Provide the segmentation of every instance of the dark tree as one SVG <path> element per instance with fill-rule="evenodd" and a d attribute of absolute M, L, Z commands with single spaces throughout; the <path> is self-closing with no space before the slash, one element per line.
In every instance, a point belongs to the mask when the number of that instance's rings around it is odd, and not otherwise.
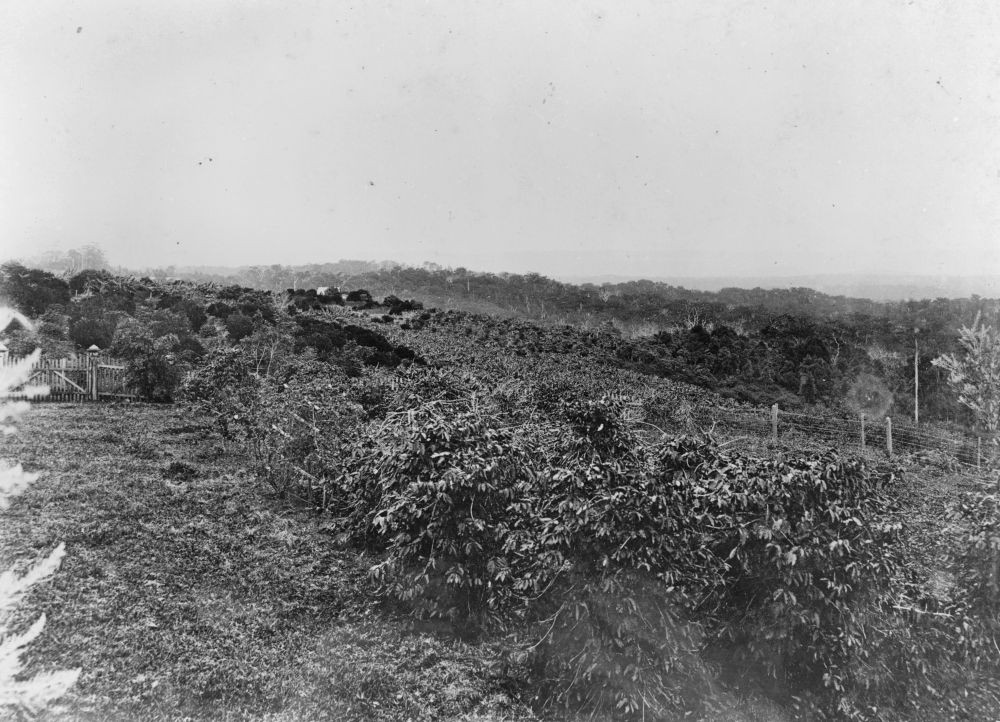
<path fill-rule="evenodd" d="M 102 349 L 106 349 L 111 346 L 114 335 L 115 325 L 108 321 L 90 318 L 82 318 L 72 323 L 69 333 L 70 339 L 80 348 L 85 349 L 95 345 Z"/>
<path fill-rule="evenodd" d="M 14 304 L 21 312 L 30 317 L 40 316 L 50 305 L 67 303 L 70 299 L 71 294 L 69 286 L 66 282 L 49 272 L 36 269 L 30 269 L 16 262 L 10 262 L 0 266 L 0 297 L 4 297 Z"/>
<path fill-rule="evenodd" d="M 232 340 L 238 341 L 252 334 L 254 330 L 254 325 L 253 320 L 240 313 L 234 313 L 227 318 L 226 323 L 226 328 L 228 333 Z"/>

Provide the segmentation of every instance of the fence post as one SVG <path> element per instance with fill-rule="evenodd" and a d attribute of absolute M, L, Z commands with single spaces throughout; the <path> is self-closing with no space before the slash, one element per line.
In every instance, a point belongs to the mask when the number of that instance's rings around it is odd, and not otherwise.
<path fill-rule="evenodd" d="M 777 444 L 778 438 L 778 410 L 779 408 L 777 402 L 771 406 L 771 428 L 772 442 Z"/>
<path fill-rule="evenodd" d="M 866 448 L 866 429 L 865 422 L 866 418 L 863 412 L 860 416 L 860 447 L 862 452 L 864 452 Z"/>
<path fill-rule="evenodd" d="M 892 426 L 891 417 L 886 417 L 886 450 L 888 455 L 892 456 L 893 452 L 892 433 Z"/>
<path fill-rule="evenodd" d="M 89 359 L 87 376 L 88 378 L 88 390 L 91 400 L 95 401 L 99 400 L 98 375 L 98 360 L 100 349 L 95 345 L 91 345 L 87 350 Z"/>
<path fill-rule="evenodd" d="M 981 470 L 981 437 L 977 437 L 977 470 Z"/>

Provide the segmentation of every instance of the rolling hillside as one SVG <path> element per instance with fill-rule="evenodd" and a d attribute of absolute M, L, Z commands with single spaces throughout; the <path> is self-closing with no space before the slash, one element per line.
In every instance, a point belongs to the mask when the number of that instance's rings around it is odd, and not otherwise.
<path fill-rule="evenodd" d="M 101 428 L 99 405 L 62 412 L 50 405 L 33 441 L 9 450 L 55 475 L 95 477 L 92 503 L 54 507 L 50 532 L 37 525 L 46 487 L 25 499 L 8 554 L 31 547 L 35 527 L 47 539 L 78 523 L 94 535 L 72 538 L 63 592 L 46 591 L 34 601 L 99 643 L 84 660 L 80 644 L 52 643 L 37 663 L 102 668 L 111 677 L 85 676 L 71 714 L 124 712 L 105 701 L 109 689 L 128 690 L 133 713 L 159 703 L 188 716 L 309 719 L 317 708 L 294 703 L 298 690 L 349 718 L 561 718 L 564 714 L 629 719 L 939 719 L 953 715 L 987 719 L 1000 710 L 995 660 L 987 654 L 997 623 L 992 550 L 981 542 L 997 522 L 988 461 L 977 471 L 945 448 L 887 455 L 876 442 L 862 455 L 833 435 L 836 405 L 816 404 L 758 373 L 756 387 L 736 393 L 721 382 L 726 351 L 736 377 L 749 382 L 747 361 L 817 358 L 815 322 L 785 315 L 750 333 L 707 320 L 650 336 L 629 338 L 612 322 L 592 329 L 422 306 L 420 300 L 377 299 L 360 290 L 276 294 L 247 287 L 90 274 L 69 281 L 7 266 L 5 282 L 33 306 L 34 328 L 8 332 L 11 348 L 41 345 L 51 353 L 101 334 L 130 360 L 130 371 L 163 406 L 134 407 L 118 430 Z M 116 617 L 86 619 L 59 610 L 79 597 L 86 576 L 74 560 L 98 559 L 102 569 L 121 568 L 123 575 L 88 592 L 84 616 L 122 594 L 149 608 L 144 623 L 169 626 L 171 640 L 202 635 L 206 645 L 188 657 L 194 677 L 164 655 L 110 665 L 118 640 L 138 633 Z M 217 564 L 243 590 L 236 606 L 224 600 L 212 620 L 190 618 L 168 598 L 146 595 L 146 586 L 201 583 Z M 391 683 L 385 669 L 401 664 L 396 647 L 432 652 L 464 692 L 435 697 L 420 664 Z M 266 622 L 271 609 L 275 644 L 260 648 L 274 674 L 261 680 L 238 667 L 242 639 L 234 613 L 256 629 Z M 123 553 L 155 530 L 158 518 L 179 533 L 144 580 Z M 72 438 L 104 453 L 82 463 L 57 454 L 45 461 L 61 422 L 80 429 Z M 797 405 L 803 422 L 772 439 L 765 410 L 775 396 Z M 101 495 L 116 499 L 128 495 L 128 525 L 111 529 Z M 315 653 L 349 657 L 362 673 L 353 676 L 315 657 Z M 288 645 L 307 651 L 302 675 L 286 664 Z M 845 338 L 833 366 L 850 357 Z M 55 478 L 54 499 L 71 493 Z"/>

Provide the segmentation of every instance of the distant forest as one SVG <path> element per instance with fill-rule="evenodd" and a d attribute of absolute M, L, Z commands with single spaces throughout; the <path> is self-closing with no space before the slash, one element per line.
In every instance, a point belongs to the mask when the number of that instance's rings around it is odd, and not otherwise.
<path fill-rule="evenodd" d="M 535 274 L 485 273 L 428 264 L 414 268 L 390 262 L 343 261 L 302 266 L 269 265 L 234 268 L 154 268 L 133 272 L 161 283 L 178 280 L 270 291 L 279 299 L 292 290 L 328 288 L 332 291 L 366 290 L 374 297 L 414 298 L 429 307 L 520 319 L 548 327 L 567 326 L 616 338 L 615 347 L 620 364 L 657 375 L 688 381 L 742 401 L 763 405 L 779 402 L 783 408 L 806 408 L 815 405 L 853 415 L 864 411 L 913 418 L 916 368 L 920 420 L 968 425 L 970 418 L 946 383 L 945 374 L 931 362 L 940 355 L 957 351 L 958 329 L 976 321 L 996 326 L 1000 318 L 1000 300 L 977 297 L 886 302 L 824 294 L 808 288 L 772 289 L 725 288 L 717 292 L 692 290 L 653 281 L 573 285 Z M 44 259 L 40 265 L 68 279 L 81 270 L 108 264 L 96 248 Z M 8 267 L 7 287 L 12 283 Z"/>

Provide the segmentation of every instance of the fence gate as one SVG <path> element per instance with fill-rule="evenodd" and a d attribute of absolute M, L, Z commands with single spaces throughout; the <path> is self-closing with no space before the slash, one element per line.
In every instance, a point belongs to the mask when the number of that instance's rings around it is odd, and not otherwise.
<path fill-rule="evenodd" d="M 125 374 L 125 361 L 102 356 L 99 349 L 92 347 L 86 353 L 60 359 L 41 358 L 32 365 L 30 376 L 24 384 L 11 390 L 9 396 L 16 399 L 25 387 L 45 385 L 50 389 L 48 395 L 36 399 L 43 401 L 63 401 L 82 402 L 86 401 L 138 399 L 140 395 L 136 389 L 128 385 Z M 0 343 L 0 369 L 13 366 L 21 362 L 22 358 L 10 357 L 6 349 Z"/>
<path fill-rule="evenodd" d="M 107 400 L 126 399 L 136 399 L 139 395 L 136 390 L 128 386 L 125 374 L 125 361 L 110 359 L 99 359 L 96 368 L 96 389 L 98 398 Z"/>

